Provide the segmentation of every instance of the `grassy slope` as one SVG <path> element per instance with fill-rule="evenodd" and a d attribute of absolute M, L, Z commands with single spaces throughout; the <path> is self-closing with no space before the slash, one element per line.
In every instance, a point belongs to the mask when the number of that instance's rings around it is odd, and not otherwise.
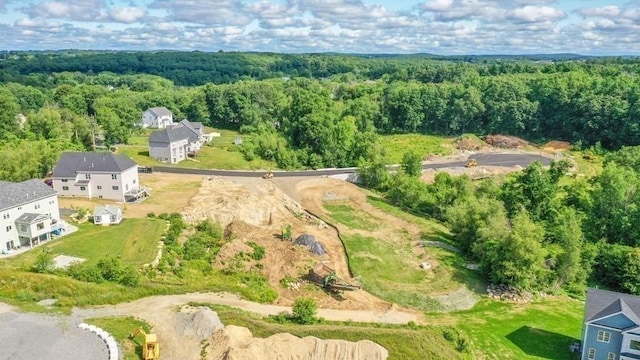
<path fill-rule="evenodd" d="M 339 339 L 352 341 L 369 340 L 380 344 L 389 351 L 389 360 L 457 359 L 469 357 L 454 350 L 453 346 L 442 337 L 442 328 L 436 327 L 418 327 L 412 330 L 404 326 L 384 326 L 373 324 L 337 323 L 326 323 L 315 325 L 298 326 L 289 324 L 279 324 L 268 322 L 261 318 L 241 311 L 220 306 L 212 306 L 217 312 L 224 325 L 235 325 L 249 328 L 255 337 L 266 337 L 279 333 L 287 332 L 300 337 L 312 336 L 324 339 Z"/>
<path fill-rule="evenodd" d="M 401 134 L 397 135 L 386 135 L 380 137 L 382 147 L 386 152 L 385 160 L 389 164 L 397 164 L 401 163 L 404 152 L 412 151 L 416 152 L 422 156 L 423 158 L 430 154 L 447 155 L 451 153 L 451 148 L 450 144 L 453 140 L 452 139 L 429 135 L 411 134 Z"/>

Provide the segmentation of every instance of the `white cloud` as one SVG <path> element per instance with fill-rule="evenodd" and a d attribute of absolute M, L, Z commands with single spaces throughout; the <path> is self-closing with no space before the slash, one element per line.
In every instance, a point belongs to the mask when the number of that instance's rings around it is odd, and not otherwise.
<path fill-rule="evenodd" d="M 166 17 L 166 21 L 173 21 L 212 25 L 247 25 L 253 20 L 245 13 L 241 2 L 232 0 L 218 0 L 214 1 L 206 0 L 155 0 L 148 7 L 155 9 L 163 9 L 169 13 Z"/>
<path fill-rule="evenodd" d="M 57 1 L 44 1 L 37 4 L 32 4 L 22 10 L 31 17 L 36 18 L 50 18 L 85 21 L 96 21 L 104 18 L 104 14 L 105 0 L 82 0 L 80 1 L 67 2 Z"/>
<path fill-rule="evenodd" d="M 109 18 L 115 22 L 128 23 L 132 23 L 137 21 L 141 19 L 146 15 L 146 11 L 144 9 L 137 7 L 116 7 L 109 10 Z"/>
<path fill-rule="evenodd" d="M 516 21 L 527 23 L 551 21 L 556 21 L 566 17 L 566 14 L 562 11 L 558 9 L 546 6 L 540 7 L 527 5 L 523 7 L 512 10 L 507 14 L 508 18 L 512 19 Z"/>

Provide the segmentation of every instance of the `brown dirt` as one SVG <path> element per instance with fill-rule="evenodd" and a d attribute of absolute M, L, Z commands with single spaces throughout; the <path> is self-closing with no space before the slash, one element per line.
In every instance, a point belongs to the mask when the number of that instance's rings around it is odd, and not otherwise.
<path fill-rule="evenodd" d="M 455 144 L 456 145 L 456 149 L 466 151 L 476 151 L 488 148 L 489 146 L 485 143 L 473 137 L 466 136 L 457 140 Z M 430 159 L 425 159 L 428 160 Z"/>
<path fill-rule="evenodd" d="M 506 149 L 513 149 L 522 148 L 529 144 L 528 142 L 522 139 L 513 136 L 497 135 L 487 135 L 482 138 L 483 142 L 484 141 L 488 144 L 494 147 Z"/>
<path fill-rule="evenodd" d="M 570 150 L 572 147 L 571 143 L 564 141 L 550 141 L 542 146 L 542 149 L 549 152 L 560 152 Z"/>

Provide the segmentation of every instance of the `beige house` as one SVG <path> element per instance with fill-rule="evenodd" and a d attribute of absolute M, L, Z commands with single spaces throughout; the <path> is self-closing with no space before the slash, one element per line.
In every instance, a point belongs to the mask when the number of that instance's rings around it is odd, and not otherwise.
<path fill-rule="evenodd" d="M 59 196 L 68 197 L 81 197 L 105 199 L 120 201 L 130 201 L 148 195 L 148 190 L 139 184 L 137 164 L 127 156 L 108 152 L 65 152 L 61 156 L 53 171 L 53 188 L 57 191 Z"/>
<path fill-rule="evenodd" d="M 170 110 L 165 107 L 153 107 L 146 110 L 143 114 L 141 120 L 141 124 L 143 128 L 157 128 L 161 129 L 169 127 L 173 124 L 173 116 Z"/>
<path fill-rule="evenodd" d="M 119 224 L 122 220 L 122 211 L 120 207 L 112 205 L 107 205 L 105 206 L 95 206 L 93 213 L 93 220 L 94 224 L 98 225 L 107 226 L 113 224 Z"/>
<path fill-rule="evenodd" d="M 42 242 L 50 239 L 54 235 L 60 235 L 65 229 L 65 225 L 60 219 L 57 196 L 56 191 L 37 178 L 17 183 L 0 181 L 0 252 L 7 253 L 25 246 L 32 247 Z"/>

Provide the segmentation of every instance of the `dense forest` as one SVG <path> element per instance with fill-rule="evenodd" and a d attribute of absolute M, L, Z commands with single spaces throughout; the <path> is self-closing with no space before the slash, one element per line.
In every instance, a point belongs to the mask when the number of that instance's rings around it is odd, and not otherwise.
<path fill-rule="evenodd" d="M 0 179 L 17 181 L 46 175 L 62 150 L 91 148 L 95 133 L 102 133 L 107 144 L 126 143 L 135 132 L 142 112 L 150 106 L 167 106 L 179 119 L 186 118 L 215 127 L 253 135 L 239 149 L 247 159 L 258 157 L 275 161 L 282 168 L 360 166 L 367 185 L 381 192 L 391 203 L 448 223 L 458 244 L 469 258 L 479 262 L 488 282 L 508 284 L 524 290 L 559 291 L 580 294 L 588 282 L 640 294 L 640 128 L 640 61 L 633 59 L 590 59 L 553 61 L 481 58 L 442 59 L 426 56 L 379 56 L 247 54 L 239 53 L 69 53 L 59 54 L 5 54 L 0 65 Z M 415 133 L 455 136 L 463 133 L 516 135 L 536 142 L 550 139 L 570 141 L 577 147 L 594 147 L 607 153 L 604 171 L 593 178 L 564 180 L 568 163 L 559 162 L 546 169 L 536 164 L 500 183 L 439 174 L 431 186 L 418 181 L 416 167 L 421 154 L 406 154 L 402 172 L 389 176 L 384 167 L 384 153 L 377 141 L 380 134 Z"/>

